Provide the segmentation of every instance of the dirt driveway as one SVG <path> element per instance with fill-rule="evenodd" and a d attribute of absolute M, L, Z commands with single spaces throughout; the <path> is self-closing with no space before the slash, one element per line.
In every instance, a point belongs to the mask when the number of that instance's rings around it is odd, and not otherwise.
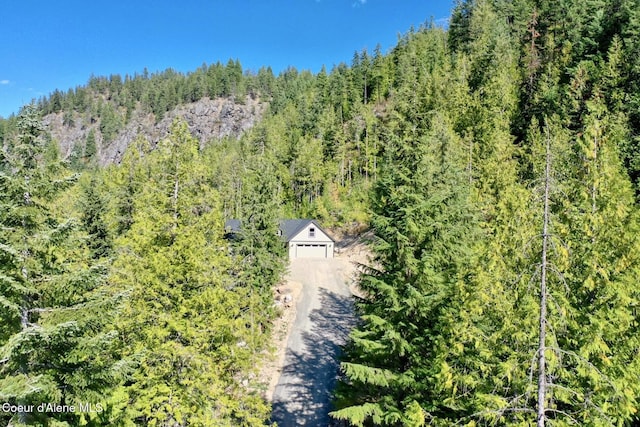
<path fill-rule="evenodd" d="M 319 427 L 328 426 L 330 421 L 328 414 L 332 409 L 330 405 L 332 392 L 336 383 L 339 365 L 338 360 L 341 346 L 345 343 L 349 333 L 355 323 L 351 294 L 347 283 L 355 267 L 346 259 L 336 258 L 334 259 L 298 259 L 291 262 L 289 279 L 302 284 L 302 290 L 296 306 L 297 312 L 288 341 L 282 373 L 273 393 L 272 406 L 272 421 L 277 422 L 279 427 L 300 426 L 310 426 Z"/>

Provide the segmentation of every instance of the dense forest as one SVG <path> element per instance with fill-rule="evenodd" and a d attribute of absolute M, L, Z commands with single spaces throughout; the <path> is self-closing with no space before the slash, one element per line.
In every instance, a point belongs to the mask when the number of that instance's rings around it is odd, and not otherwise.
<path fill-rule="evenodd" d="M 356 52 L 351 62 L 313 73 L 290 68 L 276 76 L 269 68 L 245 72 L 238 60 L 204 66 L 186 75 L 171 70 L 130 76 L 91 77 L 86 85 L 43 97 L 0 124 L 0 399 L 14 409 L 0 411 L 0 423 L 13 426 L 268 425 L 270 408 L 253 381 L 255 369 L 267 357 L 275 311 L 272 290 L 286 270 L 285 253 L 276 232 L 278 217 L 312 217 L 346 233 L 370 228 L 375 236 L 372 261 L 363 268 L 357 305 L 361 320 L 345 350 L 333 417 L 350 425 L 463 426 L 543 425 L 628 426 L 640 424 L 640 311 L 640 3 L 636 0 L 466 0 L 458 3 L 446 30 L 428 23 L 407 32 L 389 52 Z M 251 98 L 267 106 L 259 122 L 241 136 L 199 141 L 179 117 L 157 144 L 140 132 L 117 164 L 99 165 L 96 156 L 137 116 L 148 113 L 158 122 L 178 105 L 223 97 L 243 105 Z M 43 119 L 62 114 L 65 127 L 80 121 L 90 129 L 65 155 Z M 224 239 L 224 219 L 239 218 L 244 227 L 235 240 Z M 91 404 L 93 411 L 33 410 L 42 401 L 66 407 Z"/>

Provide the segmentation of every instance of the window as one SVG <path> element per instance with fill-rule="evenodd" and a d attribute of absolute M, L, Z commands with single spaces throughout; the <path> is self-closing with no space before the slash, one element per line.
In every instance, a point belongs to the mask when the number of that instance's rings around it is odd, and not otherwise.
<path fill-rule="evenodd" d="M 309 236 L 310 238 L 314 238 L 315 236 L 315 228 L 311 227 L 313 228 L 309 228 Z"/>

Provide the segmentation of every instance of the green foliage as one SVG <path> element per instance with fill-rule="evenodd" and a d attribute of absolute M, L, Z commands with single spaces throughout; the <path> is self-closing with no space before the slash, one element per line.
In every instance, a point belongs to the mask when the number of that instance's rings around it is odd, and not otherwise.
<path fill-rule="evenodd" d="M 88 236 L 87 244 L 94 259 L 105 257 L 110 255 L 112 250 L 112 240 L 106 223 L 104 217 L 107 207 L 106 202 L 100 192 L 101 185 L 96 175 L 91 175 L 90 181 L 85 183 L 82 187 L 82 197 L 80 201 L 81 219 L 82 225 Z"/>
<path fill-rule="evenodd" d="M 53 93 L 0 125 L 0 400 L 72 402 L 102 397 L 107 411 L 87 417 L 0 415 L 4 423 L 113 425 L 261 425 L 268 419 L 268 406 L 243 385 L 268 346 L 273 315 L 271 290 L 284 272 L 284 249 L 276 233 L 278 218 L 313 217 L 332 227 L 370 225 L 376 235 L 375 258 L 358 282 L 365 297 L 357 305 L 362 322 L 345 351 L 333 418 L 355 425 L 531 425 L 536 422 L 539 291 L 543 205 L 541 194 L 549 141 L 551 168 L 547 339 L 544 343 L 549 387 L 544 399 L 546 425 L 631 425 L 638 422 L 638 321 L 640 152 L 639 27 L 637 0 L 533 1 L 458 1 L 447 30 L 427 24 L 402 36 L 390 53 L 357 51 L 351 60 L 315 74 L 290 67 L 276 76 L 269 67 L 246 73 L 238 60 L 206 65 L 186 75 L 174 71 L 91 78 L 86 86 Z M 81 115 L 90 116 L 106 144 L 113 140 L 135 113 L 152 112 L 157 121 L 176 106 L 204 98 L 229 97 L 241 104 L 249 95 L 267 105 L 262 121 L 237 140 L 197 141 L 179 120 L 156 148 L 141 134 L 128 148 L 120 164 L 85 174 L 78 186 L 58 160 L 56 145 L 38 120 L 41 113 L 61 113 L 66 127 Z M 71 164 L 78 172 L 94 164 L 99 136 L 93 130 L 73 150 Z M 240 218 L 243 231 L 232 241 L 222 240 L 223 219 Z"/>
<path fill-rule="evenodd" d="M 117 242 L 119 252 L 114 264 L 112 279 L 115 286 L 130 295 L 127 306 L 118 322 L 119 328 L 126 339 L 126 354 L 139 361 L 131 383 L 122 389 L 131 403 L 122 416 L 136 424 L 158 424 L 185 423 L 190 425 L 235 424 L 251 424 L 268 416 L 264 403 L 239 385 L 237 376 L 253 367 L 254 344 L 264 343 L 252 326 L 252 322 L 264 322 L 265 303 L 248 299 L 248 286 L 253 287 L 259 276 L 251 262 L 247 262 L 246 283 L 241 279 L 233 279 L 229 272 L 231 261 L 222 238 L 223 226 L 218 194 L 208 183 L 208 171 L 198 152 L 198 142 L 189 133 L 185 123 L 176 121 L 168 138 L 133 168 L 147 168 L 152 178 L 135 194 L 132 224 L 128 230 Z M 263 286 L 270 292 L 268 281 Z"/>
<path fill-rule="evenodd" d="M 106 287 L 104 267 L 91 262 L 89 251 L 73 217 L 62 220 L 56 216 L 50 201 L 68 186 L 67 171 L 53 163 L 55 156 L 41 154 L 35 148 L 41 146 L 40 133 L 42 129 L 32 108 L 27 108 L 19 119 L 21 131 L 8 154 L 13 166 L 13 174 L 2 174 L 0 178 L 0 203 L 3 207 L 0 219 L 0 303 L 3 307 L 0 334 L 0 400 L 13 405 L 38 405 L 43 402 L 72 405 L 82 402 L 95 402 L 115 384 L 121 381 L 126 369 L 119 364 L 114 345 L 118 338 L 111 324 L 120 299 Z M 21 424 L 47 425 L 55 420 L 77 425 L 80 414 L 19 411 L 15 413 L 3 412 L 0 419 L 10 425 Z"/>
<path fill-rule="evenodd" d="M 106 103 L 99 106 L 98 114 L 100 119 L 99 127 L 103 137 L 104 142 L 108 144 L 110 142 L 114 139 L 123 126 L 123 121 L 119 111 L 118 112 L 111 103 Z"/>
<path fill-rule="evenodd" d="M 91 129 L 88 134 L 86 139 L 85 146 L 84 157 L 90 162 L 94 160 L 97 152 L 96 140 L 95 133 L 93 129 Z"/>
<path fill-rule="evenodd" d="M 244 178 L 246 179 L 244 186 L 246 189 L 239 218 L 242 225 L 242 230 L 233 245 L 235 254 L 239 259 L 237 264 L 239 281 L 256 290 L 267 305 L 272 296 L 271 289 L 280 279 L 284 271 L 285 249 L 280 238 L 277 234 L 278 228 L 278 213 L 280 202 L 278 198 L 278 189 L 273 173 L 268 164 L 261 164 L 259 159 L 255 170 L 246 170 Z"/>
<path fill-rule="evenodd" d="M 620 33 L 605 22 L 610 2 L 591 2 L 584 6 L 574 2 L 534 4 L 481 1 L 460 3 L 451 22 L 448 47 L 444 47 L 437 32 L 428 28 L 404 37 L 393 52 L 396 73 L 385 131 L 381 171 L 372 196 L 372 225 L 378 239 L 375 263 L 359 283 L 366 296 L 359 306 L 363 324 L 353 332 L 343 364 L 345 379 L 338 390 L 336 417 L 356 425 L 531 425 L 535 420 L 539 298 L 534 285 L 539 279 L 542 219 L 540 184 L 545 160 L 543 141 L 551 140 L 553 167 L 551 191 L 551 233 L 548 334 L 545 344 L 549 389 L 545 399 L 547 425 L 626 425 L 636 417 L 638 388 L 634 355 L 638 345 L 635 281 L 639 272 L 636 261 L 638 212 L 627 176 L 633 176 L 635 128 L 620 100 L 629 94 L 621 78 Z M 446 147 L 448 155 L 434 155 Z"/>

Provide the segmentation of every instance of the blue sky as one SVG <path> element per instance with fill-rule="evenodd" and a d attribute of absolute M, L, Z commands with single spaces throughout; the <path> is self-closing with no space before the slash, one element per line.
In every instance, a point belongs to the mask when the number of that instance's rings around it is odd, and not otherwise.
<path fill-rule="evenodd" d="M 0 19 L 0 116 L 5 117 L 17 112 L 22 105 L 58 89 L 63 91 L 86 83 L 91 75 L 128 74 L 141 73 L 145 67 L 151 72 L 160 71 L 169 67 L 182 72 L 192 71 L 204 63 L 226 62 L 229 58 L 239 59 L 244 69 L 256 70 L 265 65 L 270 65 L 276 73 L 290 66 L 317 72 L 325 64 L 328 70 L 340 62 L 350 63 L 353 53 L 365 48 L 372 52 L 378 43 L 386 53 L 395 44 L 399 35 L 431 19 L 444 25 L 451 12 L 454 0 L 251 0 L 184 0 L 180 1 L 148 0 L 113 0 L 108 2 L 19 0 L 4 2 Z"/>

